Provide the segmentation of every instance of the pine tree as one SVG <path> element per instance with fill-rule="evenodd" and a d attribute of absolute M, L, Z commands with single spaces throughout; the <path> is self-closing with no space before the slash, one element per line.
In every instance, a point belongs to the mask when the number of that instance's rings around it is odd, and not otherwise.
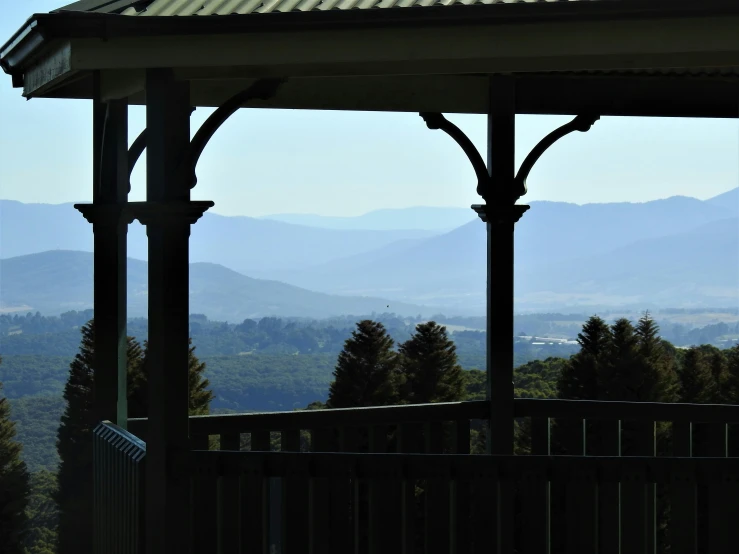
<path fill-rule="evenodd" d="M 22 445 L 15 440 L 15 423 L 10 420 L 10 402 L 5 398 L 0 398 L 0 551 L 9 554 L 25 554 L 25 548 L 24 544 L 27 532 L 28 518 L 26 511 L 30 492 L 29 475 L 25 462 L 21 459 Z M 3 389 L 0 383 L 0 391 Z"/>
<path fill-rule="evenodd" d="M 611 330 L 605 321 L 597 316 L 592 316 L 586 322 L 577 337 L 577 341 L 581 348 L 579 352 L 571 357 L 564 365 L 557 384 L 558 397 L 563 399 L 592 400 L 600 399 L 604 393 L 602 383 L 607 357 L 610 351 L 612 338 Z"/>
<path fill-rule="evenodd" d="M 61 419 L 57 437 L 57 448 L 60 459 L 58 474 L 58 487 L 55 499 L 59 508 L 58 554 L 89 554 L 92 550 L 92 432 L 98 422 L 94 420 L 93 402 L 94 398 L 93 364 L 94 358 L 94 319 L 90 321 L 81 328 L 82 337 L 80 349 L 70 366 L 70 373 L 64 391 L 66 407 Z M 141 362 L 141 348 L 133 337 L 127 337 L 127 349 L 129 382 Z"/>
<path fill-rule="evenodd" d="M 607 377 L 609 355 L 612 347 L 612 330 L 603 319 L 594 315 L 587 320 L 577 338 L 581 350 L 564 363 L 557 381 L 557 396 L 562 399 L 575 400 L 600 400 L 606 395 L 605 384 Z M 575 455 L 582 454 L 583 425 L 581 420 L 564 419 L 555 421 L 553 452 Z M 599 436 L 600 422 L 593 421 L 587 424 L 587 436 Z"/>
<path fill-rule="evenodd" d="M 436 402 L 449 402 L 462 400 L 465 395 L 465 379 L 457 357 L 455 344 L 448 337 L 446 328 L 431 321 L 416 325 L 415 333 L 399 347 L 400 359 L 400 368 L 403 379 L 401 390 L 401 399 L 404 403 L 417 404 Z"/>
<path fill-rule="evenodd" d="M 647 311 L 639 320 L 635 329 L 640 357 L 638 366 L 642 374 L 642 381 L 638 396 L 640 401 L 663 402 L 674 402 L 678 400 L 679 392 L 679 381 L 676 369 L 675 357 L 669 354 L 663 341 L 659 336 L 659 327 Z"/>
<path fill-rule="evenodd" d="M 393 351 L 394 341 L 387 333 L 385 327 L 380 323 L 369 320 L 364 320 L 357 323 L 357 328 L 345 342 L 343 350 L 339 354 L 336 367 L 333 373 L 334 379 L 330 386 L 327 404 L 328 408 L 340 408 L 389 405 L 394 403 L 397 397 L 398 355 Z"/>
<path fill-rule="evenodd" d="M 216 397 L 208 388 L 210 384 L 208 379 L 203 376 L 207 365 L 200 361 L 195 354 L 196 347 L 192 345 L 192 338 L 188 339 L 188 367 L 189 415 L 208 415 L 210 408 L 210 402 Z M 129 417 L 144 418 L 148 416 L 148 376 L 149 372 L 147 360 L 148 341 L 144 341 L 143 353 L 139 363 L 129 368 Z"/>

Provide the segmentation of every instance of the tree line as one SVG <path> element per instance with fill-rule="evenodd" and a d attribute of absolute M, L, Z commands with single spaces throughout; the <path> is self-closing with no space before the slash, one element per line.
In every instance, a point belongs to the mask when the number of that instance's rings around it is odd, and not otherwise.
<path fill-rule="evenodd" d="M 596 315 L 587 320 L 577 338 L 579 351 L 568 358 L 552 357 L 525 363 L 514 372 L 514 390 L 517 397 L 705 403 L 739 403 L 739 346 L 723 350 L 706 344 L 681 350 L 659 336 L 659 328 L 648 313 L 635 323 L 623 318 L 609 324 Z M 57 435 L 57 449 L 61 460 L 57 476 L 48 472 L 30 474 L 21 459 L 21 445 L 17 442 L 7 400 L 0 400 L 0 543 L 8 554 L 90 553 L 91 549 L 91 431 L 96 423 L 92 410 L 93 395 L 94 321 L 82 325 L 80 349 L 71 364 L 64 392 L 64 411 Z M 417 324 L 412 335 L 398 344 L 381 322 L 366 319 L 358 322 L 337 356 L 326 404 L 314 403 L 308 409 L 321 409 L 453 401 L 485 398 L 486 378 L 484 371 L 464 371 L 459 362 L 457 349 L 446 328 L 433 321 Z M 147 417 L 147 341 L 127 340 L 129 417 Z M 191 343 L 189 352 L 190 414 L 209 414 L 213 394 L 205 374 L 205 364 L 198 359 Z M 573 435 L 583 431 L 560 421 L 552 434 L 554 452 L 566 454 Z M 530 439 L 526 421 L 517 421 L 515 452 L 525 455 Z M 588 455 L 597 453 L 598 427 L 589 423 L 586 448 Z M 658 428 L 658 449 L 663 455 L 670 452 L 669 428 Z M 485 428 L 473 429 L 473 452 L 484 452 Z M 631 449 L 629 424 L 624 422 L 622 454 L 628 455 Z M 695 444 L 700 454 L 702 430 L 697 426 Z"/>

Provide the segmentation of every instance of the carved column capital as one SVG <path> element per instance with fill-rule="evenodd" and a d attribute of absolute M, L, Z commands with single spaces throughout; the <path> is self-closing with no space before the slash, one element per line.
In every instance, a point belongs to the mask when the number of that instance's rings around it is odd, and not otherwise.
<path fill-rule="evenodd" d="M 117 225 L 123 223 L 127 225 L 132 223 L 134 219 L 128 208 L 129 204 L 125 203 L 104 204 L 102 203 L 94 203 L 90 204 L 75 204 L 74 208 L 78 210 L 88 222 L 94 225 Z"/>
<path fill-rule="evenodd" d="M 506 223 L 513 224 L 517 223 L 525 212 L 530 209 L 530 205 L 525 205 L 511 204 L 502 206 L 485 204 L 481 205 L 472 205 L 471 207 L 478 215 L 484 223 L 488 223 L 501 224 Z"/>
<path fill-rule="evenodd" d="M 192 224 L 196 223 L 208 209 L 214 206 L 214 202 L 210 201 L 179 201 L 177 202 L 132 202 L 128 204 L 130 210 L 134 218 L 139 220 L 141 224 L 146 226 L 151 225 Z"/>

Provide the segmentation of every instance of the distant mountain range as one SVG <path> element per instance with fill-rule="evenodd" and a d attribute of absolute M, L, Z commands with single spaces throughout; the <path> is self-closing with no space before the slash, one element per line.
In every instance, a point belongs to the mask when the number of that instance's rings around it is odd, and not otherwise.
<path fill-rule="evenodd" d="M 534 202 L 516 228 L 516 305 L 519 310 L 577 309 L 611 307 L 645 308 L 649 307 L 736 306 L 739 299 L 739 189 L 707 201 L 680 197 L 639 204 L 622 203 L 577 205 L 551 202 Z M 330 291 L 334 293 L 382 295 L 393 299 L 422 304 L 432 301 L 451 310 L 481 310 L 485 300 L 486 229 L 479 221 L 473 221 L 452 231 L 426 240 L 392 244 L 367 254 L 334 260 L 318 267 L 304 269 L 301 273 L 265 272 L 258 274 L 314 290 Z"/>
<path fill-rule="evenodd" d="M 269 216 L 293 221 L 208 214 L 194 226 L 191 238 L 191 262 L 209 262 L 211 269 L 198 298 L 212 310 L 229 310 L 233 307 L 216 305 L 220 297 L 226 304 L 239 289 L 264 291 L 252 301 L 247 293 L 237 313 L 262 313 L 274 309 L 276 315 L 324 314 L 336 309 L 349 314 L 365 304 L 341 305 L 337 295 L 352 296 L 351 302 L 365 302 L 364 297 L 390 299 L 367 302 L 382 306 L 403 302 L 411 313 L 426 312 L 419 306 L 436 306 L 448 314 L 483 313 L 485 300 L 486 226 L 470 217 L 470 211 L 456 208 L 410 208 L 406 210 L 382 210 L 354 218 L 326 218 L 319 216 Z M 739 306 L 739 188 L 705 201 L 680 196 L 651 202 L 577 205 L 557 202 L 534 202 L 516 227 L 516 306 L 518 311 L 618 308 Z M 57 249 L 92 251 L 92 231 L 82 217 L 69 205 L 53 206 L 0 201 L 0 254 L 5 258 Z M 298 287 L 303 295 L 315 291 L 330 295 L 328 308 L 320 308 L 312 300 L 291 309 L 281 297 L 270 297 L 264 279 Z M 142 226 L 135 224 L 129 234 L 129 257 L 145 260 L 146 244 Z M 48 298 L 79 298 L 58 285 Z M 0 301 L 7 305 L 7 277 L 4 269 Z M 205 264 L 193 263 L 192 271 L 203 276 Z M 450 231 L 439 231 L 454 222 L 463 222 Z M 418 229 L 392 227 L 405 224 Z M 220 289 L 233 291 L 222 296 Z"/>
<path fill-rule="evenodd" d="M 310 214 L 278 214 L 266 216 L 261 219 L 267 219 L 302 225 L 331 229 L 358 230 L 412 230 L 423 229 L 442 232 L 451 230 L 477 218 L 470 208 L 438 207 L 410 207 L 412 208 L 376 210 L 356 217 L 321 216 Z"/>
<path fill-rule="evenodd" d="M 221 264 L 242 273 L 251 274 L 256 270 L 296 270 L 330 261 L 336 258 L 372 251 L 402 240 L 427 238 L 434 235 L 433 231 L 408 229 L 392 230 L 337 230 L 305 226 L 248 217 L 229 217 L 207 212 L 194 227 L 191 236 L 191 261 Z M 8 258 L 52 250 L 92 251 L 93 243 L 92 227 L 71 204 L 24 204 L 16 201 L 0 200 L 0 257 Z M 130 257 L 142 260 L 147 260 L 147 241 L 144 227 L 136 222 L 129 229 L 128 248 Z"/>
<path fill-rule="evenodd" d="M 206 263 L 190 264 L 190 312 L 203 314 L 216 321 L 240 322 L 247 318 L 259 318 L 267 315 L 317 318 L 390 312 L 408 316 L 422 315 L 431 316 L 433 308 L 424 307 L 372 298 L 337 296 L 313 292 L 279 282 L 250 278 L 219 265 Z M 57 315 L 66 311 L 88 309 L 92 307 L 93 295 L 93 253 L 59 250 L 0 260 L 1 291 L 0 309 L 21 308 L 25 311 L 39 311 L 45 315 Z M 128 258 L 128 309 L 130 317 L 147 317 L 147 262 Z"/>

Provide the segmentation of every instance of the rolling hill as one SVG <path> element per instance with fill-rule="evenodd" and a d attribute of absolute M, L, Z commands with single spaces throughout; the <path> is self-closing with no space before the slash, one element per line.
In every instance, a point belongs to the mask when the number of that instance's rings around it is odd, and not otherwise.
<path fill-rule="evenodd" d="M 379 313 L 390 311 L 403 315 L 432 314 L 433 308 L 388 301 L 376 298 L 337 296 L 313 292 L 279 282 L 250 278 L 219 265 L 207 263 L 193 263 L 190 267 L 190 312 L 206 314 L 210 319 L 233 322 L 270 315 L 319 318 L 342 315 Z M 39 311 L 45 315 L 55 315 L 68 311 L 92 308 L 93 290 L 93 257 L 92 253 L 59 250 L 0 260 L 1 287 L 0 310 L 22 307 L 24 311 Z M 130 317 L 145 317 L 147 313 L 147 262 L 128 258 L 128 308 Z"/>

